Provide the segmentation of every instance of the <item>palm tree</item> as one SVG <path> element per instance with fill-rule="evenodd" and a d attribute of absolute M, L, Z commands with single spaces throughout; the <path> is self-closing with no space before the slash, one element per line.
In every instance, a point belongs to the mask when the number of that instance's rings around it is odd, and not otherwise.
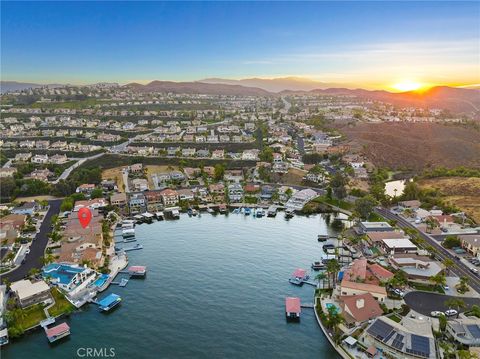
<path fill-rule="evenodd" d="M 430 277 L 430 280 L 437 286 L 442 286 L 446 285 L 446 278 L 444 274 L 440 273 L 437 274 L 437 275 Z"/>
<path fill-rule="evenodd" d="M 457 310 L 457 318 L 458 318 L 460 310 L 460 309 L 464 309 L 466 308 L 466 304 L 465 303 L 462 299 L 458 298 L 450 298 L 444 302 L 445 306 L 449 307 L 450 308 L 455 307 Z"/>
<path fill-rule="evenodd" d="M 37 276 L 40 272 L 40 270 L 36 268 L 31 268 L 28 273 L 28 276 L 32 278 L 33 277 Z"/>
<path fill-rule="evenodd" d="M 452 259 L 448 258 L 446 258 L 443 262 L 443 264 L 445 267 L 447 273 L 449 273 L 450 269 L 454 267 L 455 267 L 455 263 Z"/>
<path fill-rule="evenodd" d="M 320 273 L 315 276 L 315 278 L 319 283 L 322 282 L 322 287 L 321 285 L 322 289 L 324 285 L 324 280 L 325 280 L 327 276 L 325 275 L 326 274 L 322 272 Z"/>
<path fill-rule="evenodd" d="M 337 259 L 330 259 L 332 260 L 328 260 L 327 265 L 327 270 L 326 270 L 329 275 L 333 275 L 333 284 L 335 287 L 336 283 L 337 275 L 341 268 L 341 267 Z"/>

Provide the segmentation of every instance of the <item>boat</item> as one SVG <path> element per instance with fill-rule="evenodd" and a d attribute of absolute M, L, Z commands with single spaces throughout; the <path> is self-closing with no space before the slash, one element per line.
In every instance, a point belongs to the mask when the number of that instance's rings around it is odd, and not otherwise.
<path fill-rule="evenodd" d="M 245 207 L 244 211 L 244 215 L 248 216 L 249 215 L 251 214 L 251 209 L 249 207 Z"/>
<path fill-rule="evenodd" d="M 285 210 L 285 218 L 290 219 L 288 218 L 293 218 L 295 213 L 295 210 L 291 208 L 289 208 Z"/>
<path fill-rule="evenodd" d="M 234 209 L 233 213 L 237 214 L 241 212 L 241 208 L 238 208 Z"/>
<path fill-rule="evenodd" d="M 146 212 L 142 214 L 142 218 L 143 217 L 145 222 L 151 223 L 153 221 L 154 215 L 148 212 Z"/>
<path fill-rule="evenodd" d="M 270 217 L 275 217 L 277 214 L 277 207 L 274 205 L 273 205 L 269 207 L 267 211 L 267 216 Z"/>
<path fill-rule="evenodd" d="M 172 216 L 174 219 L 178 219 L 180 216 L 180 214 L 178 210 L 177 209 L 173 209 L 171 212 Z"/>
<path fill-rule="evenodd" d="M 325 269 L 326 267 L 324 263 L 317 261 L 316 261 L 312 263 L 311 268 L 316 271 Z"/>
<path fill-rule="evenodd" d="M 192 214 L 193 216 L 197 216 L 198 215 L 198 211 L 196 209 L 192 209 Z"/>
<path fill-rule="evenodd" d="M 187 214 L 190 216 L 194 215 L 193 214 L 193 212 L 192 208 L 188 208 L 187 210 Z"/>
<path fill-rule="evenodd" d="M 122 236 L 125 237 L 131 237 L 135 236 L 135 229 L 133 228 L 129 228 L 127 229 L 123 229 L 122 232 Z"/>
<path fill-rule="evenodd" d="M 324 242 L 328 240 L 329 238 L 329 236 L 327 235 L 318 235 L 318 238 L 317 238 L 319 242 Z"/>
<path fill-rule="evenodd" d="M 125 226 L 135 226 L 135 220 L 123 220 L 122 223 L 122 227 Z"/>
<path fill-rule="evenodd" d="M 116 294 L 112 293 L 97 303 L 99 307 L 100 310 L 104 312 L 108 312 L 119 304 L 120 304 L 121 300 L 122 300 L 120 296 Z"/>
<path fill-rule="evenodd" d="M 135 219 L 136 223 L 138 223 L 139 224 L 144 222 L 144 217 L 142 215 L 138 214 L 139 215 L 135 215 L 133 218 Z"/>
<path fill-rule="evenodd" d="M 256 217 L 259 218 L 263 217 L 265 215 L 265 211 L 264 210 L 260 208 L 261 209 L 257 209 L 256 213 Z"/>
<path fill-rule="evenodd" d="M 227 208 L 225 204 L 220 204 L 219 207 L 219 211 L 221 214 L 225 214 L 227 212 Z"/>
<path fill-rule="evenodd" d="M 215 212 L 212 208 L 208 207 L 206 209 L 207 212 L 213 214 Z"/>
<path fill-rule="evenodd" d="M 163 212 L 157 212 L 156 211 L 155 216 L 158 220 L 163 220 L 164 218 L 165 217 Z"/>
<path fill-rule="evenodd" d="M 0 330 L 0 346 L 1 346 L 5 345 L 9 343 L 8 331 L 7 328 L 3 328 L 5 329 Z"/>

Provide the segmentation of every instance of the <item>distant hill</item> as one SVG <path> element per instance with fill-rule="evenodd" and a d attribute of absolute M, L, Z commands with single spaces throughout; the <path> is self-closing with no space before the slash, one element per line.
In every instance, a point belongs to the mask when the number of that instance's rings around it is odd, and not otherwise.
<path fill-rule="evenodd" d="M 370 91 L 362 89 L 349 89 L 343 88 L 317 89 L 310 92 L 319 94 L 336 96 L 341 95 L 345 95 L 385 102 L 400 106 L 409 106 L 448 109 L 453 112 L 472 112 L 480 113 L 480 90 L 475 89 L 457 88 L 445 86 L 437 86 L 423 92 L 413 92 L 393 93 L 385 91 Z"/>
<path fill-rule="evenodd" d="M 47 84 L 28 83 L 12 81 L 0 81 L 0 93 L 10 92 L 15 91 L 19 91 L 28 89 L 32 88 L 51 87 L 51 88 L 64 86 L 63 85 L 57 84 Z"/>
<path fill-rule="evenodd" d="M 266 96 L 271 95 L 269 92 L 259 88 L 241 86 L 239 85 L 211 84 L 196 82 L 183 82 L 161 81 L 153 81 L 145 85 L 134 83 L 127 84 L 125 86 L 139 92 L 169 92 L 173 93 L 196 94 L 227 95 L 254 96 Z"/>
<path fill-rule="evenodd" d="M 256 78 L 252 78 L 236 80 L 217 78 L 210 78 L 199 80 L 198 82 L 214 84 L 221 84 L 238 85 L 261 88 L 267 91 L 277 93 L 283 91 L 310 91 L 316 89 L 323 89 L 338 86 L 338 84 L 330 83 L 325 83 L 300 77 L 284 77 L 282 78 L 274 78 L 270 79 Z"/>

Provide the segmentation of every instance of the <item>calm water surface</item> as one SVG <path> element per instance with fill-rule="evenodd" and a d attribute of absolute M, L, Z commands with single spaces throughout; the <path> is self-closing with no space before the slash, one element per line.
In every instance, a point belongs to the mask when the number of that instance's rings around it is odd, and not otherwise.
<path fill-rule="evenodd" d="M 334 233 L 321 216 L 297 217 L 287 221 L 281 213 L 275 218 L 254 218 L 236 214 L 212 216 L 208 214 L 197 217 L 182 216 L 180 220 L 158 222 L 136 226 L 136 239 L 144 246 L 143 250 L 129 252 L 130 265 L 147 265 L 148 271 L 146 279 L 132 279 L 124 289 L 113 285 L 99 297 L 111 292 L 122 295 L 123 303 L 110 314 L 101 314 L 94 305 L 88 305 L 67 319 L 72 331 L 71 337 L 55 346 L 49 345 L 43 331 L 36 331 L 2 349 L 2 359 L 23 358 L 77 358 L 78 348 L 114 349 L 116 358 L 337 358 L 336 352 L 332 349 L 317 324 L 312 309 L 303 309 L 301 323 L 286 323 L 284 313 L 285 296 L 299 296 L 303 302 L 311 304 L 314 290 L 311 286 L 296 287 L 288 283 L 288 278 L 295 268 L 309 268 L 311 263 L 322 256 L 321 244 L 315 239 L 319 233 Z"/>

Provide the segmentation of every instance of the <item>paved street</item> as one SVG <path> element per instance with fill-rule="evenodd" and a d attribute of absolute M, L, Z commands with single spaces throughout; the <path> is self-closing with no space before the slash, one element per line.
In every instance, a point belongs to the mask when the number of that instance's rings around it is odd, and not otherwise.
<path fill-rule="evenodd" d="M 42 266 L 41 259 L 44 255 L 45 248 L 48 242 L 48 234 L 51 230 L 51 219 L 54 214 L 58 214 L 62 200 L 51 200 L 49 203 L 50 207 L 35 239 L 30 246 L 30 253 L 26 256 L 25 261 L 21 266 L 9 273 L 1 276 L 1 280 L 8 278 L 11 282 L 19 280 L 25 277 L 32 268 L 36 268 L 40 269 Z"/>
<path fill-rule="evenodd" d="M 441 311 L 445 312 L 449 307 L 445 306 L 445 301 L 452 298 L 457 298 L 459 297 L 441 294 L 437 293 L 418 291 L 414 291 L 407 293 L 404 297 L 405 303 L 412 309 L 417 312 L 429 316 L 432 311 Z M 467 305 L 467 309 L 474 305 L 480 306 L 480 299 L 476 298 L 468 298 L 464 297 L 460 299 L 462 299 L 465 303 Z M 465 311 L 465 309 L 459 311 L 461 312 Z M 451 308 L 456 310 L 458 308 Z"/>
<path fill-rule="evenodd" d="M 443 247 L 442 247 L 440 243 L 432 237 L 422 232 L 418 231 L 421 238 L 425 240 L 425 242 L 431 245 L 439 251 L 437 255 L 442 261 L 448 258 L 454 261 L 456 265 L 450 270 L 459 276 L 465 276 L 469 278 L 469 285 L 476 291 L 480 293 L 480 279 L 477 275 L 473 274 L 465 264 L 455 258 L 455 256 Z M 411 228 L 416 230 L 416 227 L 411 223 L 399 216 L 392 213 L 388 210 L 384 208 L 377 208 L 375 211 L 379 214 L 388 219 L 392 220 L 396 220 L 398 225 L 403 228 Z"/>

